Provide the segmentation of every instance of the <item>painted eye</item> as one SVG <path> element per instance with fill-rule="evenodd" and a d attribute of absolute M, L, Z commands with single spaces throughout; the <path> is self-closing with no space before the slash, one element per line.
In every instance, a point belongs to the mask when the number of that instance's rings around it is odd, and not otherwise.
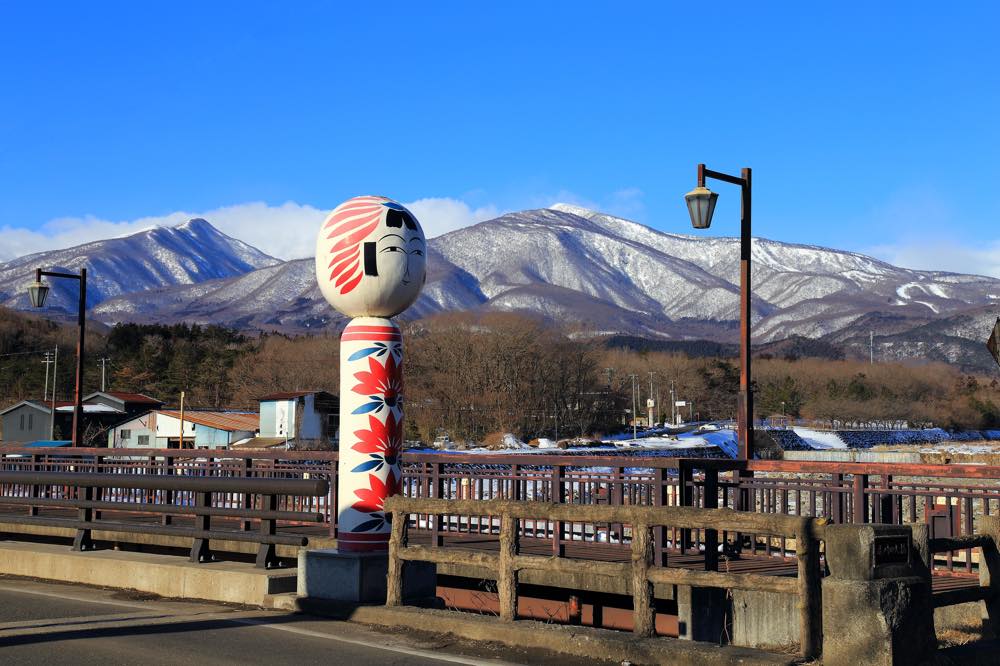
<path fill-rule="evenodd" d="M 403 248 L 396 246 L 389 246 L 381 250 L 383 253 L 386 252 L 404 252 Z"/>
<path fill-rule="evenodd" d="M 418 256 L 423 256 L 423 254 L 424 254 L 422 250 L 414 250 L 410 253 Z"/>

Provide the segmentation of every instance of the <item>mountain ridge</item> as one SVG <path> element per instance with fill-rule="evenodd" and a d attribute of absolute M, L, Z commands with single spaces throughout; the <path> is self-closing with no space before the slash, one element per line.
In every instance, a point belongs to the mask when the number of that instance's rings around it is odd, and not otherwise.
<path fill-rule="evenodd" d="M 450 311 L 522 311 L 598 333 L 680 341 L 705 340 L 728 344 L 736 341 L 739 292 L 738 239 L 665 233 L 633 221 L 566 204 L 548 208 L 514 212 L 433 238 L 428 243 L 428 278 L 423 294 L 404 317 L 413 319 Z M 901 268 L 856 252 L 755 238 L 753 242 L 753 344 L 765 345 L 798 336 L 840 346 L 859 354 L 865 326 L 885 326 L 876 332 L 885 358 L 931 358 L 973 367 L 986 367 L 976 348 L 979 324 L 1000 306 L 1000 280 L 989 277 Z M 247 330 L 275 330 L 292 333 L 337 329 L 344 320 L 323 300 L 316 285 L 312 258 L 281 262 L 243 243 L 219 233 L 205 220 L 192 220 L 169 232 L 151 229 L 145 239 L 167 243 L 176 264 L 181 247 L 167 242 L 174 236 L 215 239 L 225 267 L 215 266 L 200 248 L 196 268 L 143 287 L 100 296 L 90 315 L 108 324 L 120 321 L 219 323 Z M 6 287 L 10 262 L 0 265 L 0 297 Z M 228 273 L 214 276 L 209 268 Z"/>

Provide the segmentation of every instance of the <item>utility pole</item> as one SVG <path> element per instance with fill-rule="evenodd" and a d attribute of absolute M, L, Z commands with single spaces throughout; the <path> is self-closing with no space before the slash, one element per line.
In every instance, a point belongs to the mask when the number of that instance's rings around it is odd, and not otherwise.
<path fill-rule="evenodd" d="M 101 365 L 101 390 L 103 393 L 106 389 L 106 364 L 110 359 L 106 357 L 101 357 L 99 361 Z"/>
<path fill-rule="evenodd" d="M 649 401 L 653 401 L 653 407 L 649 411 L 648 418 L 649 416 L 649 426 L 653 428 L 655 414 L 654 413 L 657 407 L 654 397 L 653 377 L 655 373 L 654 371 L 649 371 L 650 385 L 649 397 Z"/>
<path fill-rule="evenodd" d="M 58 381 L 57 377 L 58 359 L 58 345 L 55 346 L 52 358 L 53 368 L 52 393 L 50 407 L 50 440 L 54 440 L 54 431 L 56 408 L 56 392 Z"/>
<path fill-rule="evenodd" d="M 677 421 L 676 416 L 676 401 L 675 384 L 673 380 L 671 380 L 671 387 L 670 391 L 671 401 L 671 426 L 675 426 Z"/>
<path fill-rule="evenodd" d="M 179 448 L 184 450 L 184 406 L 185 392 L 181 390 L 180 397 L 180 427 Z M 287 445 L 287 432 L 286 434 L 286 447 Z"/>
<path fill-rule="evenodd" d="M 633 403 L 632 412 L 633 438 L 633 443 L 637 438 L 637 416 L 636 412 L 637 404 L 637 374 L 631 374 L 630 377 L 632 381 L 632 405 Z"/>
<path fill-rule="evenodd" d="M 873 365 L 874 361 L 873 345 L 874 331 L 870 331 L 870 365 Z"/>
<path fill-rule="evenodd" d="M 51 357 L 51 352 L 45 352 L 44 357 L 42 362 L 45 366 L 45 384 L 43 394 L 43 403 L 48 399 L 49 377 L 49 366 L 52 362 Z"/>

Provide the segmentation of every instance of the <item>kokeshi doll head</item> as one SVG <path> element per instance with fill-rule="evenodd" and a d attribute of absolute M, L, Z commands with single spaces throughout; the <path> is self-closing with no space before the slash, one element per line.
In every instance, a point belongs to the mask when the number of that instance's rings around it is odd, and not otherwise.
<path fill-rule="evenodd" d="M 426 279 L 426 241 L 419 222 L 405 207 L 387 198 L 379 196 L 363 196 L 350 199 L 341 204 L 328 215 L 318 235 L 315 261 L 317 278 L 322 294 L 333 307 L 348 317 L 392 317 L 402 312 L 416 300 Z"/>

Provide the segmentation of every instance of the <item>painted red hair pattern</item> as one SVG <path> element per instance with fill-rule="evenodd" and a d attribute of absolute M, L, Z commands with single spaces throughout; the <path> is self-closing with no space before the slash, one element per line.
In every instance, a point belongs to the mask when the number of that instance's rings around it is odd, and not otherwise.
<path fill-rule="evenodd" d="M 350 293 L 359 283 L 363 276 L 360 251 L 361 243 L 377 226 L 385 208 L 381 205 L 390 199 L 378 196 L 360 196 L 348 200 L 335 209 L 325 223 L 323 229 L 330 230 L 326 238 L 333 242 L 329 252 L 331 258 L 328 267 L 331 271 L 329 279 L 342 295 Z"/>

